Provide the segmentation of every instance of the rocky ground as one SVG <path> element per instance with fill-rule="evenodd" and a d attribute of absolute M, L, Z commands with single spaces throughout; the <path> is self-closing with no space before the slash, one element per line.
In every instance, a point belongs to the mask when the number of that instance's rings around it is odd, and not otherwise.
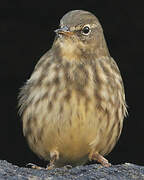
<path fill-rule="evenodd" d="M 127 163 L 120 165 L 114 165 L 108 168 L 106 168 L 96 164 L 84 166 L 80 166 L 73 168 L 69 169 L 65 167 L 61 168 L 57 168 L 52 170 L 38 170 L 29 168 L 19 167 L 11 164 L 6 161 L 2 160 L 0 160 L 0 180 L 2 179 L 13 180 L 28 180 L 26 179 L 33 180 L 37 179 L 56 180 L 144 180 L 144 167 L 128 163 Z"/>

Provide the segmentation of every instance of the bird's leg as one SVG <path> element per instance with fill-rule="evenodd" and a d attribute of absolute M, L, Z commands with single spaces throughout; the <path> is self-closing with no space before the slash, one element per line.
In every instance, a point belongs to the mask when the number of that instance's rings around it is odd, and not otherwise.
<path fill-rule="evenodd" d="M 54 165 L 55 161 L 59 159 L 59 153 L 56 149 L 55 151 L 51 151 L 50 154 L 50 159 L 51 157 L 50 162 L 49 164 L 48 164 L 46 169 L 49 170 L 53 169 L 54 167 Z"/>
<path fill-rule="evenodd" d="M 97 152 L 96 151 L 92 151 L 91 153 L 90 151 L 89 158 L 90 162 L 91 160 L 95 160 L 101 164 L 105 167 L 110 167 L 111 165 L 106 158 L 105 158 Z"/>

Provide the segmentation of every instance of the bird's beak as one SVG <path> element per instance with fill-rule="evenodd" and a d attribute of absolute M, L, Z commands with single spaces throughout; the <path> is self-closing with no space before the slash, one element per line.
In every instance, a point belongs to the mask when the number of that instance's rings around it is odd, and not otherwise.
<path fill-rule="evenodd" d="M 68 36 L 73 34 L 73 32 L 71 32 L 67 26 L 65 26 L 63 27 L 55 30 L 56 35 L 57 34 L 68 35 Z"/>

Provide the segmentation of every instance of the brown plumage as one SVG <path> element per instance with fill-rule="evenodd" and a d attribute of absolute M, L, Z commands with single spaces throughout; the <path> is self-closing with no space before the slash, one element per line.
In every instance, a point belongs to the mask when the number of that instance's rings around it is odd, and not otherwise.
<path fill-rule="evenodd" d="M 109 53 L 104 37 L 102 28 L 97 18 L 89 12 L 80 10 L 75 10 L 67 13 L 60 21 L 60 29 L 56 30 L 56 37 L 51 49 L 39 60 L 30 78 L 21 90 L 19 97 L 20 116 L 22 114 L 23 130 L 24 136 L 25 136 L 31 149 L 40 157 L 46 160 L 50 160 L 50 165 L 54 165 L 57 167 L 63 166 L 69 164 L 74 166 L 86 163 L 89 160 L 96 160 L 105 166 L 110 166 L 108 162 L 103 156 L 109 153 L 113 148 L 120 136 L 123 124 L 123 119 L 127 112 L 126 108 L 124 88 L 120 72 L 115 62 Z"/>

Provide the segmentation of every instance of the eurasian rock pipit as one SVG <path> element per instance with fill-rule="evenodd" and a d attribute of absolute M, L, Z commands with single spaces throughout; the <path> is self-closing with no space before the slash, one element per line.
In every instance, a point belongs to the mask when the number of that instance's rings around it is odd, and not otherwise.
<path fill-rule="evenodd" d="M 92 13 L 81 10 L 73 10 L 64 15 L 60 22 L 60 28 L 56 30 L 56 36 L 52 47 L 38 62 L 30 78 L 21 90 L 19 104 L 22 117 L 23 127 L 23 132 L 31 149 L 40 157 L 46 160 L 50 161 L 50 166 L 55 165 L 57 168 L 68 164 L 74 166 L 86 163 L 89 160 L 96 160 L 106 167 L 110 166 L 110 164 L 103 156 L 109 153 L 113 148 L 120 136 L 123 124 L 123 119 L 127 112 L 126 107 L 124 88 L 120 72 L 116 63 L 110 55 L 104 37 L 102 28 L 97 18 Z"/>

